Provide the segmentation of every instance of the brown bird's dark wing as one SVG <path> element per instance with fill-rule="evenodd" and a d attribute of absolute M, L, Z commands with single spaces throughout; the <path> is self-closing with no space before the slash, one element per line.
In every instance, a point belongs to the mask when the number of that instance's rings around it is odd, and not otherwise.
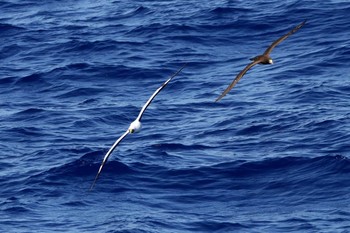
<path fill-rule="evenodd" d="M 252 67 L 260 62 L 260 60 L 256 60 L 246 66 L 236 77 L 232 82 L 226 89 L 215 101 L 216 102 L 217 102 L 223 98 L 238 82 L 251 67 L 252 69 Z"/>
<path fill-rule="evenodd" d="M 291 35 L 298 31 L 306 22 L 306 20 L 304 21 L 300 24 L 298 25 L 289 32 L 272 43 L 266 50 L 263 55 L 267 55 L 270 54 L 273 49 L 284 40 L 290 36 Z"/>

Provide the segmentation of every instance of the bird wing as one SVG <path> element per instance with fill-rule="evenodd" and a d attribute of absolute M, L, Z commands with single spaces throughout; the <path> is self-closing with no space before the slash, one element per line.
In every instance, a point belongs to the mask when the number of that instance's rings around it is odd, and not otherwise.
<path fill-rule="evenodd" d="M 94 187 L 96 182 L 99 177 L 102 170 L 109 157 L 118 144 L 126 137 L 129 132 L 128 129 L 122 136 L 118 138 L 113 145 L 106 154 L 103 160 L 102 164 L 101 164 L 97 174 L 90 188 L 91 191 Z"/>
<path fill-rule="evenodd" d="M 273 49 L 284 40 L 290 36 L 291 35 L 298 31 L 306 22 L 306 20 L 303 21 L 303 22 L 298 25 L 286 34 L 281 37 L 277 40 L 275 41 L 265 50 L 264 55 L 266 55 L 270 54 Z"/>
<path fill-rule="evenodd" d="M 215 101 L 216 102 L 217 102 L 223 98 L 238 82 L 251 67 L 252 69 L 252 67 L 260 62 L 260 60 L 256 60 L 247 65 L 236 77 L 232 82 L 225 90 Z"/>
<path fill-rule="evenodd" d="M 143 114 L 152 101 L 159 92 L 173 79 L 176 75 L 182 71 L 182 69 L 187 65 L 185 64 L 175 73 L 159 87 L 152 95 L 145 104 L 142 108 L 137 118 L 137 120 L 141 121 L 141 118 Z"/>

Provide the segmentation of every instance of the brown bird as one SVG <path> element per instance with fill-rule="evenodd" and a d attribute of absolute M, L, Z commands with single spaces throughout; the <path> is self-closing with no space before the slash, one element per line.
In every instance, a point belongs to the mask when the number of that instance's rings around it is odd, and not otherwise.
<path fill-rule="evenodd" d="M 236 77 L 232 82 L 221 95 L 217 98 L 215 102 L 216 102 L 222 99 L 237 83 L 245 74 L 245 73 L 255 65 L 258 64 L 273 64 L 273 60 L 270 56 L 271 51 L 279 44 L 291 35 L 300 29 L 306 22 L 306 20 L 300 24 L 298 25 L 289 32 L 281 37 L 277 40 L 272 43 L 265 51 L 262 55 L 259 55 L 251 59 L 249 59 L 253 61 L 245 67 Z"/>

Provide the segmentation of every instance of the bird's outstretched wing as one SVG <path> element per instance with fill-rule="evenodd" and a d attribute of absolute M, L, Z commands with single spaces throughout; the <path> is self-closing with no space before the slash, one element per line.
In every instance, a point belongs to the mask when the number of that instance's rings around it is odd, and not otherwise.
<path fill-rule="evenodd" d="M 117 139 L 113 145 L 106 154 L 101 165 L 100 166 L 99 170 L 90 188 L 90 192 L 94 187 L 96 182 L 99 177 L 102 170 L 105 164 L 113 151 L 120 142 L 126 137 L 129 132 L 128 129 L 122 136 Z"/>
<path fill-rule="evenodd" d="M 267 55 L 270 54 L 273 49 L 279 44 L 291 35 L 298 31 L 306 22 L 306 20 L 303 21 L 303 22 L 298 25 L 286 34 L 281 37 L 272 43 L 265 51 L 263 55 Z"/>
<path fill-rule="evenodd" d="M 142 116 L 145 111 L 157 94 L 170 82 L 173 78 L 179 74 L 186 65 L 185 63 L 179 70 L 175 73 L 167 80 L 155 91 L 142 108 L 137 118 L 137 120 L 141 121 Z"/>
<path fill-rule="evenodd" d="M 128 135 L 129 131 L 128 129 L 122 136 L 118 138 L 113 145 L 106 154 L 101 165 L 100 166 L 99 170 L 90 188 L 91 191 L 94 188 L 95 184 L 98 179 L 103 168 L 109 157 L 118 144 Z M 163 83 L 161 87 L 158 88 L 148 100 L 141 110 L 136 120 L 140 121 L 142 116 L 144 112 L 150 104 L 155 97 L 171 80 L 172 79 L 187 65 L 185 64 L 174 74 L 165 82 Z"/>
<path fill-rule="evenodd" d="M 236 77 L 232 82 L 225 90 L 215 101 L 216 102 L 217 102 L 223 98 L 238 82 L 251 67 L 252 69 L 252 67 L 260 62 L 260 60 L 256 60 L 247 65 Z"/>

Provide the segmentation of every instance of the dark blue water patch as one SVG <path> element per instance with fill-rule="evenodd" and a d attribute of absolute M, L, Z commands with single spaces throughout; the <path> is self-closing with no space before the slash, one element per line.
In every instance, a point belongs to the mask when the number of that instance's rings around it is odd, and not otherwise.
<path fill-rule="evenodd" d="M 30 108 L 23 110 L 15 114 L 21 117 L 21 115 L 27 116 L 28 115 L 33 115 L 40 114 L 44 112 L 44 110 L 39 108 Z"/>
<path fill-rule="evenodd" d="M 81 62 L 77 62 L 79 63 L 71 63 L 67 65 L 60 67 L 56 67 L 47 71 L 43 74 L 46 78 L 53 79 L 57 79 L 57 78 L 61 79 L 68 78 L 73 78 L 77 77 L 77 73 L 84 77 L 89 77 L 89 75 L 85 75 L 90 73 L 90 76 L 94 74 L 96 73 L 96 68 L 92 64 Z"/>
<path fill-rule="evenodd" d="M 229 232 L 242 231 L 246 230 L 249 231 L 250 227 L 250 226 L 238 223 L 228 222 L 209 220 L 205 220 L 197 222 L 193 222 L 189 225 L 192 225 L 186 230 L 190 230 L 192 232 L 204 232 L 202 231 L 209 232 Z"/>
<path fill-rule="evenodd" d="M 143 25 L 133 28 L 126 34 L 129 35 L 130 35 L 138 37 L 143 36 L 151 37 L 157 34 L 157 32 L 163 28 L 163 25 L 159 23 L 154 23 L 150 25 L 141 26 Z"/>
<path fill-rule="evenodd" d="M 211 12 L 217 14 L 218 16 L 225 15 L 229 15 L 229 16 L 236 13 L 236 14 L 247 13 L 255 10 L 251 8 L 247 8 L 229 7 L 218 7 L 216 8 L 211 10 Z"/>
<path fill-rule="evenodd" d="M 75 120 L 72 125 L 75 128 L 81 128 L 88 127 L 93 128 L 94 126 L 98 127 L 100 119 L 96 119 L 92 120 Z"/>
<path fill-rule="evenodd" d="M 35 1 L 31 1 L 29 0 L 27 1 L 16 2 L 12 1 L 2 1 L 0 6 L 4 8 L 12 9 L 16 8 L 14 9 L 20 9 L 28 7 L 29 8 L 33 6 L 35 6 L 37 5 Z"/>
<path fill-rule="evenodd" d="M 57 68 L 56 68 L 48 72 L 44 75 L 50 78 L 59 78 L 59 80 L 67 80 L 79 82 L 80 81 L 89 81 L 93 82 L 97 84 L 104 83 L 116 85 L 118 83 L 110 83 L 121 81 L 129 82 L 130 80 L 134 80 L 154 78 L 161 78 L 165 79 L 163 75 L 170 75 L 174 70 L 169 69 L 156 70 L 123 65 L 107 65 L 102 63 L 100 64 L 76 63 L 73 63 L 66 66 Z"/>
<path fill-rule="evenodd" d="M 124 23 L 130 22 L 128 20 L 128 19 L 135 20 L 141 19 L 145 17 L 145 16 L 149 16 L 153 14 L 154 12 L 153 10 L 148 7 L 144 5 L 140 4 L 132 5 L 132 4 L 127 7 L 120 8 L 116 10 L 105 16 L 106 17 L 102 20 L 107 20 L 112 23 L 108 25 L 105 26 L 115 25 L 120 26 L 126 25 Z M 101 21 L 101 17 L 93 17 L 92 20 L 97 21 Z M 121 4 L 119 2 L 115 2 L 115 5 Z"/>
<path fill-rule="evenodd" d="M 237 135 L 247 135 L 260 134 L 260 133 L 268 131 L 271 126 L 272 125 L 266 124 L 254 124 L 256 125 L 251 125 L 246 128 L 245 128 L 241 130 L 237 131 Z"/>
<path fill-rule="evenodd" d="M 42 129 L 37 127 L 29 127 L 31 126 L 25 127 L 27 126 L 22 127 L 18 126 L 20 127 L 14 127 L 8 130 L 7 131 L 12 134 L 11 135 L 15 136 L 16 134 L 19 138 L 20 136 L 21 141 L 26 141 L 26 139 L 25 138 L 21 138 L 26 136 L 28 136 L 26 137 L 37 136 L 45 136 L 51 135 L 42 131 Z"/>
<path fill-rule="evenodd" d="M 63 203 L 63 205 L 74 208 L 77 207 L 81 207 L 86 206 L 86 203 L 85 203 L 81 201 L 73 201 L 69 202 Z"/>
<path fill-rule="evenodd" d="M 148 7 L 142 6 L 138 6 L 140 7 L 135 7 L 135 8 L 124 12 L 121 14 L 116 14 L 115 16 L 116 18 L 114 19 L 122 19 L 129 18 L 142 17 L 147 16 L 145 15 L 153 13 Z"/>
<path fill-rule="evenodd" d="M 17 207 L 9 207 L 2 210 L 3 211 L 8 214 L 15 214 L 13 215 L 23 214 L 27 212 L 29 212 L 31 211 L 23 207 L 19 206 Z"/>
<path fill-rule="evenodd" d="M 22 110 L 19 110 L 19 111 L 10 115 L 7 119 L 7 121 L 17 125 L 19 128 L 20 126 L 27 127 L 26 123 L 28 123 L 29 122 L 31 127 L 34 127 L 34 122 L 38 122 L 39 124 L 37 129 L 40 130 L 40 125 L 41 123 L 43 127 L 48 117 L 48 116 L 52 117 L 52 113 L 55 112 L 50 109 L 46 109 L 45 107 L 41 108 L 36 106 L 29 106 L 25 104 L 23 105 L 25 106 L 17 107 Z M 25 132 L 29 130 L 31 128 L 27 128 L 25 131 L 23 127 L 20 131 L 18 127 L 18 132 Z M 34 128 L 31 129 L 34 130 Z"/>
<path fill-rule="evenodd" d="M 102 53 L 104 51 L 106 52 L 115 50 L 117 44 L 113 41 L 108 40 L 102 41 L 81 41 L 73 40 L 68 42 L 66 42 L 63 47 L 62 45 L 58 46 L 64 49 L 60 52 L 67 53 L 79 53 L 77 52 L 83 53 L 87 52 L 91 53 L 96 52 Z"/>
<path fill-rule="evenodd" d="M 14 83 L 16 79 L 16 77 L 4 77 L 0 78 L 0 84 L 3 85 L 3 84 L 7 86 L 4 86 L 4 88 L 6 88 L 9 86 L 6 85 L 10 84 Z"/>
<path fill-rule="evenodd" d="M 306 220 L 302 218 L 291 218 L 279 222 L 283 226 L 278 226 L 277 225 L 276 230 L 283 231 L 293 231 L 296 229 L 300 230 L 301 231 L 317 231 L 317 227 L 313 224 Z"/>
<path fill-rule="evenodd" d="M 95 96 L 104 91 L 104 90 L 96 88 L 76 88 L 74 89 L 66 92 L 55 97 L 60 99 L 71 98 L 75 98 L 75 97 L 80 99 L 83 95 L 84 96 L 90 97 Z"/>
<path fill-rule="evenodd" d="M 180 42 L 191 42 L 195 41 L 196 44 L 203 44 L 201 45 L 209 44 L 212 39 L 210 38 L 203 38 L 199 36 L 193 35 L 175 35 L 170 37 L 169 38 L 169 39 Z"/>
<path fill-rule="evenodd" d="M 196 144 L 197 145 L 188 145 L 177 143 L 163 143 L 161 144 L 155 144 L 151 147 L 153 147 L 160 150 L 196 150 L 203 150 L 213 148 L 209 146 Z M 159 138 L 161 138 L 160 136 Z"/>
<path fill-rule="evenodd" d="M 24 28 L 10 24 L 6 24 L 0 23 L 0 34 L 7 35 L 9 34 L 7 33 L 16 32 L 21 30 Z"/>
<path fill-rule="evenodd" d="M 304 88 L 294 89 L 290 94 L 291 99 L 292 99 L 298 104 L 303 104 L 307 103 L 310 104 L 314 104 L 320 100 L 326 101 L 329 100 L 333 100 L 334 98 L 334 92 L 328 88 L 326 83 L 322 83 L 320 84 L 305 86 Z"/>
<path fill-rule="evenodd" d="M 78 70 L 76 71 L 87 69 L 91 67 L 92 66 L 88 63 L 82 62 L 78 63 L 72 63 L 67 65 L 66 68 L 69 69 L 74 70 Z"/>
<path fill-rule="evenodd" d="M 160 23 L 153 23 L 148 25 L 143 25 L 133 28 L 128 32 L 125 34 L 128 35 L 138 37 L 143 37 L 148 38 L 153 40 L 158 38 L 161 39 L 161 35 L 164 33 L 168 33 L 170 37 L 172 35 L 174 36 L 171 38 L 182 36 L 182 38 L 186 38 L 191 41 L 196 39 L 197 38 L 189 37 L 185 37 L 188 36 L 189 32 L 194 32 L 194 33 L 198 30 L 194 27 L 182 24 L 169 24 L 171 25 Z M 185 34 L 187 35 L 182 35 Z"/>
<path fill-rule="evenodd" d="M 0 59 L 10 58 L 10 57 L 14 56 L 19 53 L 21 52 L 22 48 L 19 46 L 15 44 L 11 44 L 13 45 L 8 45 L 1 48 L 0 53 Z"/>
<path fill-rule="evenodd" d="M 93 104 L 98 103 L 98 100 L 93 98 L 89 98 L 91 99 L 87 99 L 80 103 L 78 104 L 84 106 L 85 105 L 89 105 Z"/>
<path fill-rule="evenodd" d="M 132 229 L 126 230 L 109 230 L 105 232 L 107 233 L 146 233 L 150 232 L 147 230 L 143 230 L 136 228 Z"/>
<path fill-rule="evenodd" d="M 341 50 L 340 52 L 339 50 L 339 57 L 347 56 L 350 55 L 350 46 L 344 46 Z"/>
<path fill-rule="evenodd" d="M 33 210 L 28 207 L 27 206 L 24 202 L 24 201 L 20 199 L 13 196 L 8 198 L 4 202 L 0 203 L 0 208 L 4 214 L 3 219 L 1 220 L 9 219 L 13 220 L 13 219 L 14 216 L 21 217 L 19 216 L 24 217 L 29 214 L 33 214 Z"/>
<path fill-rule="evenodd" d="M 45 80 L 42 73 L 32 73 L 32 74 L 22 77 L 17 78 L 17 79 L 13 85 L 12 88 L 15 90 L 23 91 L 28 91 L 34 93 L 38 93 L 40 89 L 43 89 L 48 87 L 52 85 L 51 84 Z"/>
<path fill-rule="evenodd" d="M 20 84 L 24 83 L 22 84 L 31 83 L 39 83 L 43 81 L 42 77 L 41 79 L 41 74 L 39 73 L 33 73 L 33 74 L 23 77 L 15 84 Z"/>
<path fill-rule="evenodd" d="M 322 184 L 328 187 L 336 187 L 346 180 L 346 176 L 350 171 L 350 164 L 348 159 L 342 156 L 327 156 L 313 159 L 302 157 L 292 157 L 271 159 L 255 162 L 236 161 L 234 162 L 194 168 L 182 169 L 172 169 L 170 170 L 159 167 L 154 167 L 147 172 L 145 165 L 137 164 L 131 165 L 140 172 L 147 173 L 142 177 L 147 177 L 149 172 L 155 172 L 162 181 L 157 183 L 160 187 L 169 189 L 216 189 L 222 187 L 237 190 L 249 188 L 262 188 L 268 190 L 294 190 L 298 189 L 303 190 L 304 184 L 308 183 L 314 187 L 320 188 L 317 184 Z M 338 183 L 331 182 L 330 178 L 335 176 L 342 176 L 344 180 Z M 310 193 L 311 190 L 304 190 Z"/>
<path fill-rule="evenodd" d="M 45 176 L 52 181 L 57 180 L 65 180 L 70 178 L 68 177 L 80 177 L 85 176 L 89 177 L 92 174 L 96 174 L 102 161 L 102 157 L 104 154 L 100 151 L 86 154 L 80 159 L 67 164 L 63 165 L 59 167 L 53 168 L 45 172 Z M 105 175 L 106 174 L 111 173 L 119 175 L 132 173 L 132 169 L 127 165 L 121 162 L 115 161 L 110 161 L 103 171 Z"/>
<path fill-rule="evenodd" d="M 4 161 L 0 163 L 0 169 L 4 170 L 6 169 L 13 168 L 15 165 L 9 162 Z M 0 183 L 1 182 L 7 181 L 4 179 L 0 179 Z M 4 152 L 3 150 L 2 152 Z"/>
<path fill-rule="evenodd" d="M 339 90 L 340 94 L 342 94 L 342 97 L 343 95 L 345 99 L 345 96 L 348 92 L 349 94 L 350 88 L 348 85 L 341 85 L 337 87 L 336 86 L 336 90 Z"/>

